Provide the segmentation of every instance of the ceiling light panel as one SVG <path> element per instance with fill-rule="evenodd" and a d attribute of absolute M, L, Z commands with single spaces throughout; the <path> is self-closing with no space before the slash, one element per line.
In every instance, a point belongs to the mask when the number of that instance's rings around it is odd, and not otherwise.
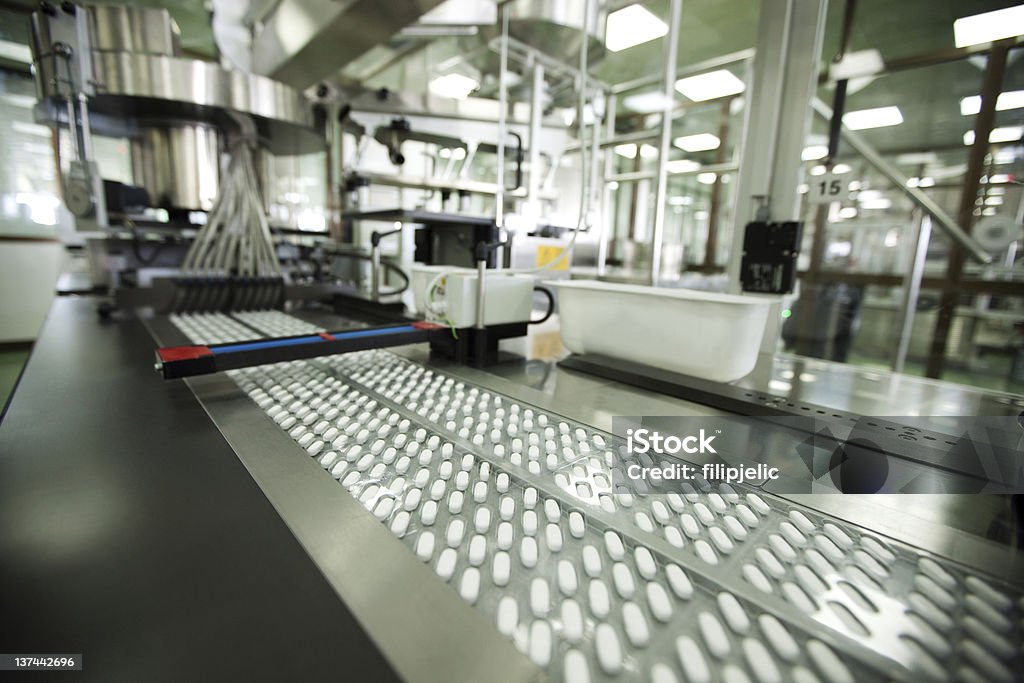
<path fill-rule="evenodd" d="M 861 130 L 898 125 L 904 121 L 898 106 L 881 107 L 847 112 L 843 117 L 843 122 L 850 130 Z"/>
<path fill-rule="evenodd" d="M 479 87 L 479 83 L 474 79 L 464 75 L 455 73 L 451 73 L 433 79 L 429 84 L 429 89 L 431 93 L 439 96 L 457 99 L 466 99 L 470 93 Z"/>
<path fill-rule="evenodd" d="M 717 149 L 720 145 L 720 140 L 717 136 L 707 133 L 697 134 L 679 137 L 674 140 L 674 145 L 688 152 L 697 152 Z"/>
<path fill-rule="evenodd" d="M 731 72 L 723 69 L 677 80 L 675 84 L 676 90 L 691 100 L 700 102 L 737 94 L 743 92 L 746 84 Z"/>
<path fill-rule="evenodd" d="M 955 44 L 958 48 L 985 43 L 1018 36 L 1024 34 L 1024 5 L 1017 6 L 958 19 L 954 21 L 954 32 Z"/>
<path fill-rule="evenodd" d="M 996 111 L 1002 111 L 1020 108 L 1024 107 L 1024 90 L 1007 91 L 1000 94 L 997 99 L 996 106 Z M 981 100 L 980 96 L 968 96 L 960 100 L 960 110 L 962 115 L 975 115 L 980 112 Z"/>
<path fill-rule="evenodd" d="M 668 30 L 667 24 L 645 8 L 638 4 L 634 4 L 613 12 L 608 15 L 606 27 L 605 43 L 608 50 L 616 52 L 659 38 L 667 34 Z"/>

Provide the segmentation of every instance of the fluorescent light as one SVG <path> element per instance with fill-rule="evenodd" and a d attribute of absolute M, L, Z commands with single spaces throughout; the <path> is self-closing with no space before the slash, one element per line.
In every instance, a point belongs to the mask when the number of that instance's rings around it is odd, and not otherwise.
<path fill-rule="evenodd" d="M 806 194 L 809 190 L 809 188 L 808 184 L 804 183 L 799 185 L 798 186 L 798 193 L 801 194 Z"/>
<path fill-rule="evenodd" d="M 840 175 L 848 173 L 853 169 L 847 164 L 840 163 L 835 165 L 832 170 L 832 173 L 835 174 Z"/>
<path fill-rule="evenodd" d="M 744 82 L 727 70 L 723 69 L 677 80 L 675 84 L 676 90 L 693 101 L 705 101 L 743 92 L 745 88 Z"/>
<path fill-rule="evenodd" d="M 701 168 L 701 164 L 692 160 L 684 159 L 670 160 L 666 165 L 668 172 L 676 174 L 695 171 Z"/>
<path fill-rule="evenodd" d="M 668 203 L 674 206 L 688 206 L 693 203 L 693 197 L 668 197 Z"/>
<path fill-rule="evenodd" d="M 613 52 L 617 52 L 655 39 L 666 35 L 668 31 L 668 25 L 648 10 L 637 3 L 608 14 L 605 41 L 607 49 Z"/>
<path fill-rule="evenodd" d="M 908 153 L 897 155 L 896 162 L 901 165 L 913 165 L 932 164 L 937 163 L 938 159 L 937 155 L 933 152 L 916 152 L 914 153 Z"/>
<path fill-rule="evenodd" d="M 996 215 L 997 211 L 994 207 L 987 207 L 981 211 L 983 216 L 992 216 Z"/>
<path fill-rule="evenodd" d="M 637 146 L 631 142 L 614 146 L 614 151 L 621 156 L 631 159 L 635 159 L 637 154 Z M 643 144 L 640 148 L 640 154 L 641 158 L 655 158 L 659 152 L 653 145 Z"/>
<path fill-rule="evenodd" d="M 849 52 L 837 63 L 832 64 L 829 69 L 829 76 L 831 80 L 847 80 L 859 77 L 871 76 L 884 70 L 884 61 L 878 50 L 868 49 L 859 51 Z"/>
<path fill-rule="evenodd" d="M 693 214 L 695 219 L 699 220 L 703 220 L 707 219 L 709 215 L 707 211 L 699 210 Z"/>
<path fill-rule="evenodd" d="M 467 98 L 471 92 L 479 87 L 479 83 L 474 79 L 464 75 L 455 73 L 450 73 L 443 76 L 437 77 L 429 83 L 429 89 L 431 93 L 439 96 L 462 100 Z"/>
<path fill-rule="evenodd" d="M 925 188 L 928 187 L 932 187 L 936 184 L 934 178 L 930 177 L 922 177 L 919 183 L 919 187 Z"/>
<path fill-rule="evenodd" d="M 859 201 L 860 208 L 866 210 L 880 210 L 889 209 L 892 205 L 891 199 L 883 198 L 864 200 L 866 201 Z"/>
<path fill-rule="evenodd" d="M 861 190 L 862 185 L 861 181 L 855 180 L 848 183 L 848 190 L 852 192 Z"/>
<path fill-rule="evenodd" d="M 801 155 L 802 161 L 810 161 L 824 158 L 828 153 L 828 147 L 825 145 L 811 145 L 804 148 Z"/>
<path fill-rule="evenodd" d="M 624 107 L 632 111 L 640 113 L 652 113 L 661 112 L 674 104 L 674 99 L 668 98 L 663 92 L 651 91 L 653 92 L 639 93 L 625 97 L 622 101 Z"/>
<path fill-rule="evenodd" d="M 957 48 L 991 42 L 1024 34 L 1024 5 L 1017 6 L 958 19 L 953 22 L 955 44 Z"/>
<path fill-rule="evenodd" d="M 880 198 L 884 195 L 878 190 L 862 190 L 858 195 L 858 200 L 872 200 Z"/>
<path fill-rule="evenodd" d="M 999 184 L 1008 183 L 1010 180 L 1010 176 L 1007 174 L 993 174 L 985 179 L 988 184 Z"/>
<path fill-rule="evenodd" d="M 1006 91 L 1001 93 L 997 98 L 996 107 L 996 111 L 1002 111 L 1020 108 L 1024 107 L 1024 90 Z M 978 95 L 962 98 L 960 101 L 960 110 L 962 115 L 974 115 L 980 113 L 981 101 L 981 97 Z"/>
<path fill-rule="evenodd" d="M 632 143 L 616 145 L 614 148 L 615 153 L 626 158 L 635 159 L 637 152 L 637 146 Z"/>
<path fill-rule="evenodd" d="M 826 169 L 824 165 L 819 164 L 812 167 L 809 172 L 811 176 L 817 176 L 826 174 Z"/>
<path fill-rule="evenodd" d="M 986 206 L 998 206 L 1004 204 L 1004 198 L 1000 196 L 991 196 L 986 198 L 984 202 Z"/>
<path fill-rule="evenodd" d="M 991 196 L 1001 196 L 1006 194 L 1006 189 L 1002 187 L 993 187 L 987 189 L 987 194 Z"/>
<path fill-rule="evenodd" d="M 712 150 L 717 149 L 720 145 L 720 139 L 715 135 L 708 133 L 697 134 L 679 137 L 674 140 L 674 145 L 688 152 L 695 152 Z"/>
<path fill-rule="evenodd" d="M 36 104 L 36 98 L 32 96 L 7 93 L 0 93 L 0 103 L 16 107 L 30 109 Z"/>
<path fill-rule="evenodd" d="M 838 214 L 841 218 L 847 219 L 856 217 L 858 212 L 855 207 L 846 207 L 839 209 Z"/>
<path fill-rule="evenodd" d="M 900 124 L 904 121 L 898 106 L 888 106 L 848 112 L 843 117 L 843 122 L 850 130 L 860 130 L 891 126 Z"/>
<path fill-rule="evenodd" d="M 988 138 L 990 143 L 999 143 L 1014 142 L 1020 139 L 1024 133 L 1024 127 L 1018 126 L 1011 126 L 1007 127 L 993 128 Z M 964 145 L 969 146 L 973 145 L 975 140 L 975 134 L 973 130 L 965 132 L 963 139 Z"/>
<path fill-rule="evenodd" d="M 32 59 L 31 50 L 27 45 L 7 40 L 0 40 L 0 58 L 25 64 L 32 64 Z"/>
<path fill-rule="evenodd" d="M 699 183 L 706 184 L 713 184 L 717 179 L 717 175 L 712 172 L 706 172 L 704 173 L 699 173 L 696 178 Z"/>
<path fill-rule="evenodd" d="M 45 126 L 33 123 L 20 121 L 16 121 L 11 124 L 13 130 L 23 134 L 49 138 L 51 137 L 51 129 Z"/>

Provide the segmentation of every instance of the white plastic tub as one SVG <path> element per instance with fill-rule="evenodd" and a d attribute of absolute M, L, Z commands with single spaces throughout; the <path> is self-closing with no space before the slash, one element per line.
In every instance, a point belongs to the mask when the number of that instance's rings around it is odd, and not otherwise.
<path fill-rule="evenodd" d="M 548 286 L 557 288 L 562 340 L 567 349 L 579 354 L 594 353 L 714 381 L 729 382 L 746 376 L 755 366 L 771 305 L 780 301 L 777 297 L 754 295 L 736 295 L 690 290 L 656 288 L 598 281 L 572 280 L 546 282 Z"/>

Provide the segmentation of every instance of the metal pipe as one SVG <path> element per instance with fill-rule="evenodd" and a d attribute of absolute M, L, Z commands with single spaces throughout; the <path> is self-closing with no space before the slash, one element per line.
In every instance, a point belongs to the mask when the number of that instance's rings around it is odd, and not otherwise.
<path fill-rule="evenodd" d="M 485 313 L 486 275 L 487 263 L 486 259 L 479 259 L 476 265 L 477 270 L 476 307 L 476 315 L 475 328 L 480 329 L 485 329 Z"/>
<path fill-rule="evenodd" d="M 892 365 L 893 372 L 903 373 L 912 335 L 912 327 L 920 292 L 925 266 L 928 246 L 931 234 L 931 218 L 918 206 L 914 212 L 914 223 L 916 238 L 910 270 L 904 280 L 898 343 Z"/>
<path fill-rule="evenodd" d="M 509 21 L 507 4 L 501 7 L 502 27 L 502 37 L 500 53 L 498 106 L 499 110 L 497 136 L 497 171 L 495 199 L 495 222 L 499 230 L 503 225 L 504 218 L 505 158 L 505 147 L 507 112 L 508 47 L 509 35 Z M 480 299 L 477 306 L 482 307 L 483 276 L 479 285 Z"/>
<path fill-rule="evenodd" d="M 649 278 L 651 286 L 655 286 L 662 275 L 662 242 L 665 238 L 665 206 L 669 189 L 669 151 L 672 144 L 672 113 L 676 99 L 676 59 L 679 52 L 679 22 L 683 9 L 683 0 L 671 0 L 669 7 L 669 33 L 665 42 L 665 56 L 664 89 L 665 101 L 662 113 L 662 139 L 658 141 L 657 160 L 657 179 L 654 186 L 654 220 L 651 227 L 650 240 L 650 273 Z"/>
<path fill-rule="evenodd" d="M 843 125 L 841 129 L 842 137 L 851 147 L 917 205 L 931 215 L 939 227 L 976 260 L 986 264 L 992 261 L 991 256 L 968 234 L 959 226 L 957 222 L 926 194 L 917 188 L 907 186 L 907 177 L 885 159 L 858 134 Z M 831 120 L 833 109 L 816 97 L 812 102 L 813 109 L 826 120 Z"/>
<path fill-rule="evenodd" d="M 663 89 L 664 101 L 662 114 L 655 197 L 655 213 L 652 228 L 650 256 L 651 260 L 649 280 L 652 286 L 657 286 L 660 278 L 661 254 L 665 220 L 667 195 L 667 166 L 672 134 L 672 112 L 675 100 L 676 63 L 678 52 L 678 41 L 682 7 L 682 0 L 671 0 L 669 6 L 669 32 L 666 38 L 666 49 Z"/>
<path fill-rule="evenodd" d="M 545 68 L 540 62 L 536 62 L 533 67 L 530 109 L 529 140 L 529 172 L 527 198 L 529 202 L 539 202 L 538 196 L 541 184 L 540 163 L 541 146 L 540 142 L 544 103 Z"/>
<path fill-rule="evenodd" d="M 378 241 L 371 246 L 371 300 L 378 303 L 380 296 L 380 276 L 381 254 L 381 248 Z"/>
<path fill-rule="evenodd" d="M 597 241 L 598 248 L 597 257 L 597 273 L 599 277 L 605 274 L 608 248 L 608 229 L 612 214 L 612 201 L 613 189 L 606 179 L 613 174 L 615 152 L 607 147 L 604 154 L 604 163 L 602 177 L 603 182 L 602 204 Z M 608 138 L 614 137 L 617 102 L 617 96 L 608 92 L 606 96 L 605 131 Z"/>

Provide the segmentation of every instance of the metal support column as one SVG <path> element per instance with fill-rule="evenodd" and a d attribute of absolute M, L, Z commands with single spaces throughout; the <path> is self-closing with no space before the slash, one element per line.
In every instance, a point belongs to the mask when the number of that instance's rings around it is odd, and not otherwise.
<path fill-rule="evenodd" d="M 914 208 L 913 221 L 916 240 L 909 271 L 904 281 L 902 297 L 898 345 L 892 363 L 892 370 L 897 373 L 903 372 L 912 334 L 913 321 L 916 311 L 923 277 L 931 231 L 931 217 L 920 208 Z"/>
<path fill-rule="evenodd" d="M 655 212 L 652 227 L 650 255 L 651 261 L 649 278 L 651 286 L 657 286 L 660 279 L 661 256 L 667 201 L 667 166 L 672 136 L 672 117 L 675 101 L 676 64 L 678 49 L 678 41 L 682 7 L 682 0 L 669 0 L 669 32 L 665 39 L 666 51 L 663 78 L 663 91 L 664 99 L 661 123 L 654 210 Z M 638 149 L 637 158 L 641 157 Z"/>
<path fill-rule="evenodd" d="M 543 116 L 544 104 L 545 72 L 544 66 L 538 61 L 533 65 L 528 150 L 529 172 L 528 177 L 527 200 L 534 208 L 538 217 L 540 213 L 540 190 L 542 178 L 540 171 L 541 147 L 541 125 Z"/>
<path fill-rule="evenodd" d="M 602 188 L 602 204 L 598 232 L 597 277 L 605 275 L 609 235 L 614 238 L 614 231 L 608 230 L 615 219 L 612 208 L 614 191 L 607 180 L 614 173 L 615 155 L 612 145 L 604 149 L 603 170 L 600 187 Z M 615 137 L 616 112 L 618 96 L 608 91 L 606 98 L 606 111 L 604 124 L 607 138 Z"/>
<path fill-rule="evenodd" d="M 996 102 L 1001 90 L 1008 52 L 1012 41 L 1003 41 L 994 45 L 989 55 L 982 85 L 980 110 L 976 118 L 974 131 L 975 138 L 969 157 L 958 217 L 959 226 L 968 235 L 973 224 L 975 205 L 989 147 L 989 136 L 994 126 Z M 966 258 L 965 250 L 957 244 L 950 253 L 946 278 L 926 369 L 926 377 L 940 378 L 944 368 L 948 339 L 960 294 L 958 286 Z"/>

